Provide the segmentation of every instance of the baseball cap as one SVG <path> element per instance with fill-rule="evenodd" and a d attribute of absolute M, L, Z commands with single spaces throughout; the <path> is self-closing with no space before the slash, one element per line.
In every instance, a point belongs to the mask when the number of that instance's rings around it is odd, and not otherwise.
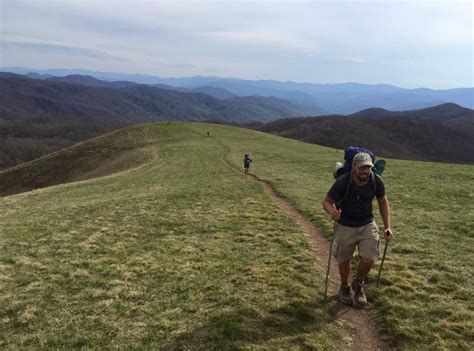
<path fill-rule="evenodd" d="M 369 154 L 365 153 L 362 152 L 355 155 L 353 159 L 353 164 L 357 165 L 356 166 L 356 167 L 360 167 L 369 165 L 369 166 L 373 167 L 373 164 L 372 159 Z"/>

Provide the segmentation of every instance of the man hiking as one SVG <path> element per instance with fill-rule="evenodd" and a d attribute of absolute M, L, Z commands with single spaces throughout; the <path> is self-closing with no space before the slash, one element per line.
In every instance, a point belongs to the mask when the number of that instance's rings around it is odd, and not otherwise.
<path fill-rule="evenodd" d="M 244 173 L 247 174 L 248 174 L 249 166 L 250 168 L 250 163 L 253 162 L 250 158 L 248 154 L 245 154 L 243 161 L 244 165 Z"/>
<path fill-rule="evenodd" d="M 354 156 L 351 171 L 339 177 L 332 186 L 322 204 L 323 208 L 332 218 L 335 222 L 334 227 L 334 239 L 332 254 L 339 265 L 341 284 L 338 294 L 340 301 L 346 304 L 355 304 L 362 307 L 368 306 L 367 299 L 364 290 L 364 280 L 368 274 L 373 264 L 379 257 L 379 240 L 378 227 L 373 218 L 372 200 L 376 196 L 379 206 L 380 213 L 384 224 L 384 233 L 388 242 L 394 237 L 390 225 L 390 212 L 389 203 L 385 193 L 385 187 L 381 178 L 372 172 L 373 162 L 369 154 L 361 152 Z M 354 279 L 349 287 L 348 281 L 351 270 L 351 262 L 357 245 L 360 261 L 355 279 Z M 351 287 L 354 293 L 354 300 L 351 295 Z"/>

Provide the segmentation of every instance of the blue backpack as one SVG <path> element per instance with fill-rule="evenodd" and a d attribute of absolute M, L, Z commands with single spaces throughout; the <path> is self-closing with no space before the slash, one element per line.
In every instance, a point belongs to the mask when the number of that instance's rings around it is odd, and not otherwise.
<path fill-rule="evenodd" d="M 364 148 L 358 147 L 354 147 L 350 146 L 345 149 L 344 154 L 344 164 L 337 162 L 333 174 L 336 179 L 345 174 L 350 172 L 352 168 L 352 162 L 355 155 L 362 152 L 367 153 L 372 159 L 373 164 L 374 162 L 373 172 L 378 175 L 381 176 L 384 170 L 385 166 L 385 160 L 376 160 L 375 154 L 370 150 Z"/>

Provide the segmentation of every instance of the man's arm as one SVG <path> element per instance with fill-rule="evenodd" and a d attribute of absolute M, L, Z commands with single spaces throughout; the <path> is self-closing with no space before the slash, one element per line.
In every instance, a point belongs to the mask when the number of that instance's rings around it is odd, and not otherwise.
<path fill-rule="evenodd" d="M 322 202 L 322 206 L 326 213 L 327 212 L 330 216 L 331 214 L 332 219 L 335 221 L 339 220 L 341 215 L 341 210 L 336 209 L 334 205 L 335 203 L 335 201 L 334 201 L 327 196 L 326 197 Z"/>
<path fill-rule="evenodd" d="M 379 206 L 379 210 L 384 224 L 384 231 L 386 238 L 388 241 L 392 240 L 393 236 L 393 234 L 391 228 L 391 223 L 390 208 L 388 199 L 386 195 L 381 198 L 377 198 Z"/>

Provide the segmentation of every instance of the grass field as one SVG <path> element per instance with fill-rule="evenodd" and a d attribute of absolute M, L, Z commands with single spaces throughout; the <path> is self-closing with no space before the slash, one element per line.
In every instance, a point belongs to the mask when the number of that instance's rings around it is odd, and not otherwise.
<path fill-rule="evenodd" d="M 379 290 L 371 289 L 370 296 L 376 304 L 375 314 L 383 330 L 388 334 L 403 348 L 438 349 L 474 349 L 474 166 L 388 160 L 384 178 L 392 210 L 392 224 L 397 238 L 390 246 L 383 274 L 382 286 Z M 238 164 L 242 152 L 251 152 L 256 162 L 254 172 L 261 178 L 272 184 L 279 194 L 287 198 L 321 229 L 329 238 L 332 228 L 329 217 L 321 210 L 321 202 L 332 183 L 332 169 L 335 161 L 343 159 L 343 152 L 290 140 L 266 137 L 255 133 L 244 132 L 236 138 L 229 134 L 223 136 L 232 150 L 232 160 Z M 369 284 L 373 285 L 378 268 L 369 275 Z M 383 224 L 377 212 L 378 223 Z"/>
<path fill-rule="evenodd" d="M 112 176 L 47 188 L 0 199 L 0 343 L 2 349 L 33 348 L 62 348 L 259 349 L 334 349 L 340 336 L 329 322 L 335 313 L 320 301 L 324 287 L 323 273 L 312 257 L 302 232 L 263 192 L 260 187 L 225 165 L 224 156 L 240 170 L 243 153 L 250 153 L 254 161 L 251 172 L 268 182 L 329 236 L 331 224 L 319 205 L 332 182 L 332 165 L 342 158 L 342 152 L 246 130 L 222 126 L 192 123 L 164 123 L 143 126 L 133 133 L 134 149 L 128 137 L 111 137 L 117 147 L 108 149 L 98 161 L 92 158 L 77 172 L 71 171 L 68 180 L 81 179 L 100 164 L 106 174 L 145 162 L 143 166 Z M 390 247 L 380 290 L 370 289 L 368 298 L 376 305 L 372 312 L 382 329 L 402 349 L 472 349 L 474 344 L 473 230 L 474 226 L 474 167 L 390 160 L 384 175 L 391 206 L 396 239 Z M 44 159 L 30 163 L 26 170 L 0 174 L 5 180 L 13 174 L 19 179 L 38 167 L 47 173 L 56 170 L 65 154 L 58 153 L 45 167 Z M 369 284 L 373 286 L 375 270 L 369 276 Z"/>
<path fill-rule="evenodd" d="M 253 347 L 330 346 L 336 336 L 325 323 L 331 314 L 319 301 L 322 290 L 314 276 L 320 273 L 313 260 L 303 236 L 256 185 L 224 165 L 222 149 L 213 138 L 207 138 L 202 126 L 179 123 L 149 127 L 148 137 L 156 141 L 156 159 L 145 166 L 119 176 L 49 188 L 4 198 L 0 204 L 1 222 L 0 320 L 2 324 L 2 348 L 34 347 L 65 348 L 138 348 L 142 347 L 172 349 L 184 348 L 221 349 Z"/>

